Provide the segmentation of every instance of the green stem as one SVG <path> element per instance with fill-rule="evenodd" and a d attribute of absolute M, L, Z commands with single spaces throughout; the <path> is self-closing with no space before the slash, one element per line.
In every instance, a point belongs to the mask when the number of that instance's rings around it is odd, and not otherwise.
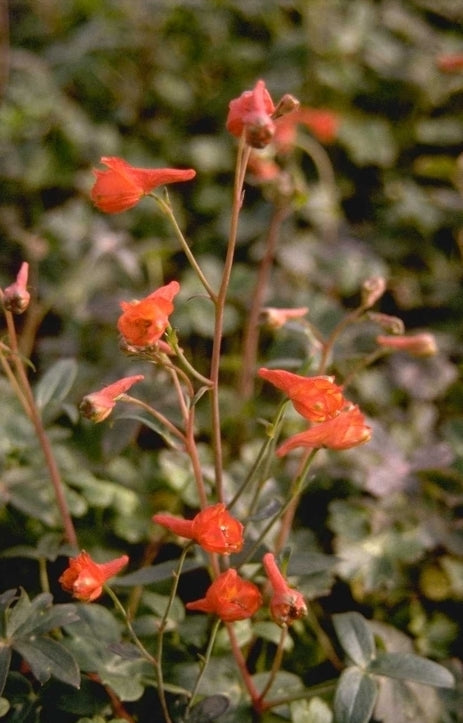
<path fill-rule="evenodd" d="M 280 509 L 277 514 L 272 517 L 256 539 L 250 550 L 248 550 L 246 556 L 240 562 L 240 567 L 250 560 L 255 552 L 259 547 L 262 541 L 278 520 L 282 518 L 286 511 L 292 504 L 294 499 L 298 497 L 302 491 L 304 486 L 304 483 L 313 459 L 318 450 L 319 449 L 313 449 L 306 460 L 300 473 L 293 482 L 291 489 L 291 494 L 287 501 Z"/>
<path fill-rule="evenodd" d="M 193 704 L 211 656 L 217 633 L 221 623 L 220 617 L 214 623 L 204 657 L 200 661 L 200 671 L 192 691 L 190 700 L 186 709 L 186 717 L 187 720 Z"/>
<path fill-rule="evenodd" d="M 260 710 L 260 713 L 294 701 L 308 699 L 325 695 L 330 694 L 334 691 L 338 683 L 338 679 L 312 686 L 308 689 L 297 693 L 262 703 Z"/>
<path fill-rule="evenodd" d="M 165 193 L 167 200 L 164 199 L 154 193 L 150 194 L 155 200 L 163 212 L 169 219 L 174 229 L 177 238 L 189 262 L 212 301 L 216 303 L 216 294 L 210 285 L 194 256 L 177 222 L 172 208 L 166 192 Z"/>
<path fill-rule="evenodd" d="M 267 478 L 270 463 L 273 461 L 273 453 L 281 428 L 286 407 L 288 404 L 288 400 L 284 400 L 279 407 L 274 422 L 266 428 L 266 437 L 252 466 L 243 482 L 227 506 L 229 510 L 234 506 L 246 488 L 252 485 L 256 476 L 258 479 L 257 489 L 260 490 L 262 484 Z M 254 496 L 251 506 L 254 510 L 256 502 L 256 496 Z"/>
<path fill-rule="evenodd" d="M 319 365 L 318 374 L 322 375 L 326 373 L 326 369 L 329 361 L 330 354 L 337 339 L 348 326 L 356 322 L 364 312 L 366 307 L 361 306 L 349 313 L 335 326 L 328 338 L 323 344 L 323 348 L 321 358 Z"/>

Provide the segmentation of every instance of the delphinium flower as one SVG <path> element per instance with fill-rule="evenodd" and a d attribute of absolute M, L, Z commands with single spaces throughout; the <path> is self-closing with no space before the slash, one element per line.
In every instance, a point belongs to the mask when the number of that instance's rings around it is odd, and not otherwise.
<path fill-rule="evenodd" d="M 123 313 L 119 318 L 117 324 L 118 329 L 127 345 L 142 348 L 154 346 L 161 338 L 168 326 L 169 316 L 174 308 L 173 299 L 179 291 L 180 287 L 177 281 L 173 281 L 168 284 L 156 290 L 143 299 L 128 302 L 124 301 L 120 303 Z"/>
<path fill-rule="evenodd" d="M 134 376 L 125 377 L 105 387 L 98 391 L 90 393 L 83 398 L 79 408 L 83 416 L 97 423 L 102 421 L 108 417 L 115 406 L 118 399 L 136 383 L 144 379 L 144 375 L 132 375 Z"/>
<path fill-rule="evenodd" d="M 255 148 L 263 148 L 270 143 L 275 131 L 275 123 L 271 116 L 275 110 L 275 106 L 263 80 L 258 80 L 253 90 L 246 90 L 237 98 L 230 101 L 226 125 L 228 131 L 233 135 L 239 138 L 244 131 L 247 144 Z"/>
<path fill-rule="evenodd" d="M 239 552 L 243 545 L 243 525 L 229 513 L 222 502 L 202 509 L 192 520 L 176 517 L 172 515 L 160 513 L 153 516 L 153 521 L 178 535 L 195 541 L 206 551 L 221 554 L 229 554 Z"/>
<path fill-rule="evenodd" d="M 265 307 L 262 310 L 266 325 L 272 329 L 279 329 L 284 326 L 287 322 L 304 317 L 308 312 L 308 307 L 281 308 L 273 307 Z"/>
<path fill-rule="evenodd" d="M 301 447 L 311 449 L 324 447 L 334 450 L 344 450 L 368 442 L 371 438 L 371 429 L 366 423 L 365 418 L 358 406 L 354 405 L 331 419 L 315 425 L 307 430 L 292 436 L 281 445 L 276 452 L 279 457 L 283 456 L 293 449 Z"/>
<path fill-rule="evenodd" d="M 281 626 L 291 624 L 296 620 L 307 614 L 307 607 L 303 595 L 297 590 L 290 587 L 278 567 L 273 553 L 268 552 L 263 557 L 263 564 L 272 589 L 272 594 L 269 605 L 270 614 L 275 623 Z"/>
<path fill-rule="evenodd" d="M 297 412 L 310 421 L 315 422 L 322 422 L 335 416 L 349 404 L 343 396 L 342 387 L 335 384 L 333 377 L 319 376 L 308 377 L 277 369 L 273 370 L 263 367 L 258 370 L 258 375 L 286 393 L 292 402 Z"/>
<path fill-rule="evenodd" d="M 412 335 L 381 335 L 377 336 L 376 341 L 381 347 L 397 351 L 404 351 L 414 356 L 431 356 L 436 354 L 438 350 L 436 340 L 433 334 L 424 332 Z"/>
<path fill-rule="evenodd" d="M 59 581 L 64 590 L 71 593 L 75 598 L 84 602 L 90 602 L 100 597 L 103 591 L 103 585 L 112 577 L 118 573 L 128 563 L 129 559 L 127 555 L 123 555 L 120 557 L 104 563 L 96 563 L 86 551 L 82 551 L 78 556 L 69 560 L 69 566 L 60 577 Z"/>
<path fill-rule="evenodd" d="M 208 589 L 204 598 L 186 604 L 187 609 L 210 613 L 216 615 L 224 622 L 232 622 L 249 618 L 256 613 L 262 604 L 262 596 L 256 585 L 241 578 L 235 569 L 231 568 L 221 574 L 213 581 Z"/>
<path fill-rule="evenodd" d="M 143 196 L 149 193 L 154 189 L 162 185 L 178 182 L 189 181 L 196 175 L 196 171 L 192 169 L 177 169 L 167 168 L 149 169 L 134 167 L 120 157 L 102 157 L 100 162 L 106 166 L 108 170 L 93 169 L 93 173 L 96 179 L 91 192 L 92 201 L 101 211 L 112 214 L 122 212 L 135 206 Z"/>

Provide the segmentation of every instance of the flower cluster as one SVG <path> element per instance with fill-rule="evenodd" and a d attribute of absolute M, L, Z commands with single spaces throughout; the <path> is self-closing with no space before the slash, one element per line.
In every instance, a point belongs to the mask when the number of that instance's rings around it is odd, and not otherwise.
<path fill-rule="evenodd" d="M 302 447 L 310 449 L 324 447 L 335 450 L 344 450 L 367 442 L 371 437 L 371 430 L 359 408 L 344 397 L 342 388 L 334 383 L 334 378 L 321 376 L 306 377 L 283 370 L 272 370 L 262 367 L 257 374 L 287 394 L 297 412 L 314 425 L 307 430 L 295 435 L 282 444 L 277 451 L 277 456 L 283 456 L 295 448 Z"/>

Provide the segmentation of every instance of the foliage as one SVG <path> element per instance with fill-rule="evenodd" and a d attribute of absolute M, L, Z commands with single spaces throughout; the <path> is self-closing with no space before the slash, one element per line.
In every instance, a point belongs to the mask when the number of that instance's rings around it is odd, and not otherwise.
<path fill-rule="evenodd" d="M 32 395 L 23 406 L 3 366 L 0 381 L 0 575 L 0 720 L 29 723 L 57 719 L 71 723 L 162 720 L 162 687 L 172 720 L 240 722 L 290 720 L 294 723 L 362 723 L 370 720 L 456 723 L 462 720 L 461 602 L 463 597 L 461 366 L 462 309 L 462 73 L 441 61 L 462 53 L 461 8 L 449 0 L 290 0 L 215 1 L 11 0 L 0 21 L 0 289 L 11 285 L 23 260 L 29 263 L 30 307 L 16 321 L 22 361 Z M 192 519 L 201 506 L 188 445 L 176 433 L 184 421 L 167 363 L 139 353 L 116 353 L 119 303 L 144 298 L 173 279 L 181 284 L 165 339 L 194 370 L 188 408 L 194 416 L 195 448 L 208 502 L 216 502 L 217 454 L 211 423 L 209 376 L 216 335 L 214 307 L 188 253 L 189 248 L 213 291 L 220 287 L 229 242 L 236 141 L 225 129 L 228 105 L 261 77 L 275 100 L 289 92 L 311 109 L 326 109 L 337 118 L 335 138 L 321 141 L 315 127 L 300 126 L 292 152 L 272 155 L 271 146 L 259 154 L 282 168 L 277 184 L 248 173 L 224 312 L 220 380 L 223 498 L 246 527 L 244 551 L 231 557 L 231 565 L 264 591 L 265 605 L 254 618 L 233 622 L 234 638 L 205 615 L 189 612 L 185 605 L 205 596 L 213 566 L 208 554 L 152 523 L 158 511 Z M 256 371 L 260 366 L 307 375 L 333 375 L 348 400 L 364 412 L 373 435 L 368 444 L 344 451 L 318 450 L 302 476 L 300 452 L 276 458 L 278 444 L 302 430 L 300 415 Z M 145 168 L 195 168 L 195 181 L 174 185 L 118 215 L 105 215 L 91 205 L 92 168 L 109 155 Z M 130 569 L 112 580 L 102 603 L 71 602 L 57 581 L 79 548 L 101 561 L 129 554 Z M 266 612 L 269 596 L 260 562 L 267 550 L 274 550 L 291 587 L 304 594 L 309 611 L 282 634 Z M 81 399 L 127 375 L 145 376 L 101 425 L 79 415 Z M 377 334 L 413 335 L 432 332 L 439 352 L 422 358 L 377 347 Z M 309 307 L 308 313 L 275 328 L 259 315 L 255 359 L 246 343 L 254 309 Z M 65 493 L 60 503 L 38 429 L 44 429 Z M 387 287 L 366 307 L 367 280 L 385 278 Z M 11 328 L 2 327 L 0 355 L 8 366 Z M 237 648 L 242 651 L 250 679 L 239 669 Z M 293 519 L 285 517 L 291 498 L 298 502 Z M 183 246 L 171 220 L 185 233 Z"/>

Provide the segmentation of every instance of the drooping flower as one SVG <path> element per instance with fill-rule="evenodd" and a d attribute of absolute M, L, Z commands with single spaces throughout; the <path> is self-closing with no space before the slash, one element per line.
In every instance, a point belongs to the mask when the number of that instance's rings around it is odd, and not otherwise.
<path fill-rule="evenodd" d="M 318 376 L 306 377 L 283 370 L 272 370 L 265 368 L 258 369 L 258 375 L 286 393 L 291 400 L 296 410 L 305 418 L 313 422 L 323 422 L 334 417 L 344 409 L 348 403 L 343 396 L 342 388 L 335 384 L 332 377 Z"/>
<path fill-rule="evenodd" d="M 436 340 L 433 334 L 429 333 L 421 333 L 413 335 L 381 335 L 377 336 L 376 341 L 380 346 L 394 350 L 407 352 L 414 356 L 431 356 L 436 354 L 438 350 Z"/>
<path fill-rule="evenodd" d="M 96 207 L 106 213 L 117 213 L 122 212 L 136 205 L 143 196 L 149 193 L 155 188 L 166 184 L 191 180 L 197 173 L 192 169 L 175 169 L 169 168 L 149 169 L 134 167 L 121 158 L 117 157 L 102 157 L 100 162 L 107 166 L 109 170 L 92 169 L 96 180 L 91 191 L 91 198 Z"/>
<path fill-rule="evenodd" d="M 22 314 L 28 307 L 30 300 L 30 294 L 27 289 L 29 265 L 27 262 L 23 262 L 17 275 L 15 282 L 4 289 L 3 294 L 3 304 L 5 309 L 15 314 Z"/>
<path fill-rule="evenodd" d="M 285 325 L 288 321 L 305 316 L 309 311 L 308 307 L 283 308 L 269 307 L 265 307 L 262 311 L 265 317 L 266 322 L 269 327 L 273 329 L 278 329 Z"/>
<path fill-rule="evenodd" d="M 117 326 L 127 344 L 140 348 L 152 346 L 158 342 L 168 326 L 168 318 L 174 308 L 172 300 L 179 291 L 180 287 L 176 280 L 158 289 L 140 301 L 121 302 L 122 314 L 118 319 Z"/>
<path fill-rule="evenodd" d="M 176 517 L 169 514 L 157 514 L 152 517 L 153 521 L 167 528 L 178 535 L 196 541 L 205 551 L 221 554 L 229 554 L 239 552 L 242 548 L 244 542 L 243 537 L 243 524 L 229 514 L 224 503 L 218 503 L 202 510 L 191 520 Z"/>
<path fill-rule="evenodd" d="M 269 144 L 275 131 L 275 123 L 271 116 L 275 110 L 275 106 L 263 80 L 258 80 L 253 90 L 244 91 L 240 96 L 229 103 L 229 111 L 226 122 L 226 128 L 233 135 L 239 138 L 244 131 L 247 144 L 255 148 L 263 148 Z"/>
<path fill-rule="evenodd" d="M 212 583 L 208 589 L 204 598 L 186 604 L 187 609 L 205 612 L 217 615 L 223 622 L 232 622 L 249 618 L 256 613 L 262 604 L 262 596 L 258 588 L 252 583 L 241 578 L 235 569 L 231 568 L 225 572 L 221 573 Z"/>
<path fill-rule="evenodd" d="M 60 577 L 59 581 L 64 590 L 71 593 L 75 598 L 85 602 L 91 602 L 98 598 L 103 592 L 103 585 L 112 577 L 118 573 L 128 563 L 129 559 L 127 555 L 123 555 L 120 557 L 105 563 L 96 563 L 86 551 L 82 551 L 78 556 L 69 560 L 69 566 Z"/>
<path fill-rule="evenodd" d="M 263 555 L 263 565 L 272 588 L 273 592 L 269 605 L 270 614 L 275 623 L 281 626 L 291 624 L 296 620 L 307 614 L 307 608 L 303 594 L 294 589 L 290 588 L 277 565 L 274 555 L 270 552 Z"/>
<path fill-rule="evenodd" d="M 371 438 L 371 429 L 365 422 L 365 418 L 356 404 L 334 417 L 307 430 L 291 437 L 282 444 L 276 452 L 279 457 L 283 456 L 293 449 L 301 447 L 312 449 L 324 447 L 335 450 L 344 450 L 368 442 Z"/>
<path fill-rule="evenodd" d="M 102 421 L 108 417 L 115 406 L 119 398 L 134 384 L 144 379 L 144 375 L 132 375 L 134 376 L 125 377 L 105 387 L 98 391 L 90 393 L 83 398 L 79 408 L 83 416 L 97 423 Z"/>

